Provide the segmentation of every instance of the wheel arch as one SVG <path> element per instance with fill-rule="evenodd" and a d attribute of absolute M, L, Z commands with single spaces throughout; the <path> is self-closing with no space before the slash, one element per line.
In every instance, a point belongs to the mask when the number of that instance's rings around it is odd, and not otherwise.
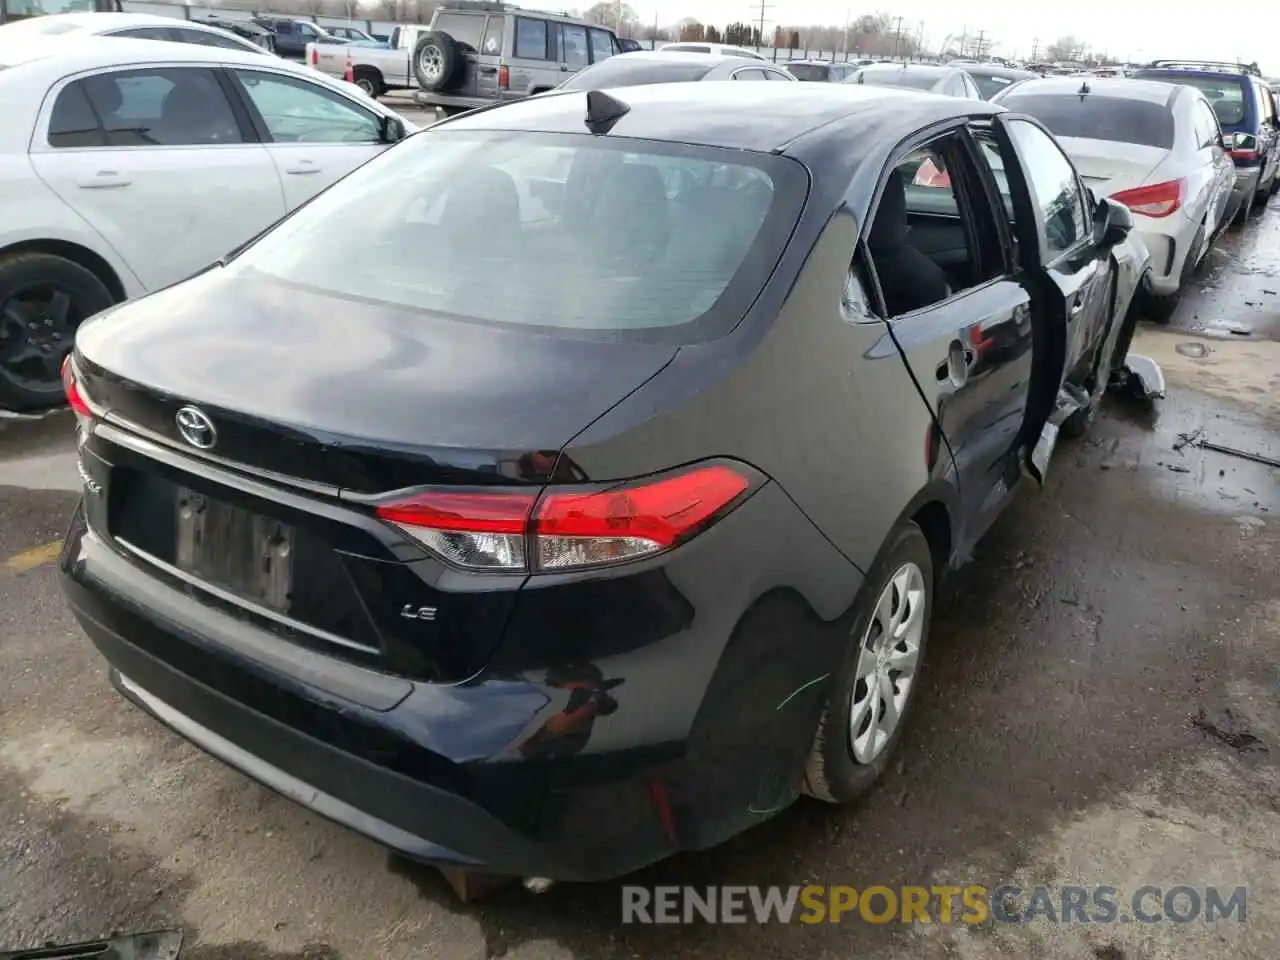
<path fill-rule="evenodd" d="M 127 299 L 124 285 L 117 272 L 106 259 L 85 246 L 66 240 L 35 239 L 15 242 L 0 249 L 0 259 L 20 254 L 39 253 L 57 256 L 77 264 L 95 275 L 104 285 L 117 303 Z"/>

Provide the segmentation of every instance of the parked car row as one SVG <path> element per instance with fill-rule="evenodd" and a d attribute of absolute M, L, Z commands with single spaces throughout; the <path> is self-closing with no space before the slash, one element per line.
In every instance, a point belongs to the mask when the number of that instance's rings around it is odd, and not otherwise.
<path fill-rule="evenodd" d="M 675 852 L 709 847 L 786 809 L 802 792 L 833 804 L 853 801 L 891 764 L 920 690 L 937 588 L 1028 481 L 1042 484 L 1060 431 L 1085 432 L 1104 389 L 1127 379 L 1128 307 L 1148 263 L 1128 207 L 1093 194 L 1044 124 L 979 100 L 852 84 L 804 86 L 780 70 L 782 83 L 694 82 L 561 90 L 444 120 L 395 144 L 264 232 L 242 238 L 192 278 L 106 310 L 80 326 L 62 377 L 79 429 L 83 493 L 59 561 L 67 599 L 125 697 L 220 759 L 326 816 L 419 859 L 540 880 L 616 877 Z M 109 173 L 127 184 L 145 150 L 97 159 L 111 137 L 153 139 L 170 121 L 134 118 L 151 100 L 126 87 L 131 116 L 101 131 L 93 110 L 48 117 L 38 103 L 71 99 L 86 65 L 49 54 L 41 66 L 10 57 L 0 91 L 31 109 L 13 138 L 74 170 L 67 195 Z M 229 50 L 200 95 L 225 94 L 228 142 L 259 132 L 236 163 L 266 154 L 283 183 L 312 144 L 275 145 L 255 88 L 286 70 Z M 217 209 L 166 211 L 169 242 L 232 205 L 229 188 L 183 172 L 182 186 Z M 146 45 L 98 40 L 100 55 L 136 73 Z M 194 48 L 153 44 L 149 56 L 197 65 Z M 730 57 L 658 52 L 654 64 L 701 56 L 713 71 Z M 106 109 L 105 85 L 87 83 L 82 97 Z M 185 92 L 181 117 L 202 116 Z"/>
<path fill-rule="evenodd" d="M 39 409 L 61 401 L 57 369 L 80 322 L 108 305 L 166 287 L 208 266 L 416 128 L 354 88 L 253 47 L 73 35 L 29 36 L 32 20 L 0 27 L 0 97 L 6 105 L 0 132 L 0 330 L 0 408 L 15 411 Z"/>

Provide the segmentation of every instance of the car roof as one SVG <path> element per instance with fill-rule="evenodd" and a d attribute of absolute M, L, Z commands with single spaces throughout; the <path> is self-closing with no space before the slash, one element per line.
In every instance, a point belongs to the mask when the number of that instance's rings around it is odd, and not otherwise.
<path fill-rule="evenodd" d="M 895 143 L 921 125 L 954 116 L 1001 112 L 1001 107 L 959 98 L 946 98 L 898 88 L 839 84 L 691 83 L 666 83 L 616 89 L 610 94 L 630 108 L 609 131 L 616 136 L 765 152 L 787 153 L 788 147 L 803 138 L 845 129 L 845 121 L 863 123 L 876 134 L 868 143 Z M 464 114 L 434 126 L 433 130 L 496 130 L 584 133 L 585 90 L 546 94 Z"/>
<path fill-rule="evenodd" d="M 620 60 L 631 62 L 652 62 L 657 63 L 666 62 L 707 64 L 709 69 L 721 63 L 743 64 L 744 57 L 715 53 L 707 54 L 663 48 L 658 50 L 647 50 L 627 52 L 615 55 L 598 62 L 602 64 Z"/>
<path fill-rule="evenodd" d="M 1141 77 L 1183 77 L 1191 75 L 1211 77 L 1217 79 L 1226 79 L 1242 82 L 1252 79 L 1259 79 L 1240 71 L 1227 68 L 1217 69 L 1210 67 L 1186 66 L 1143 66 L 1132 72 L 1134 76 Z"/>
<path fill-rule="evenodd" d="M 941 78 L 958 70 L 958 68 L 948 66 L 925 64 L 883 63 L 867 64 L 858 69 L 868 73 L 888 73 L 894 71 L 904 72 L 909 71 L 915 74 L 919 74 Z"/>
<path fill-rule="evenodd" d="M 152 14 L 128 12 L 107 12 L 78 12 L 51 14 L 23 21 L 34 26 L 45 26 L 63 24 L 87 31 L 98 29 L 109 29 L 134 25 L 175 25 L 189 22 L 181 18 Z"/>
<path fill-rule="evenodd" d="M 1087 86 L 1090 95 L 1137 100 L 1166 105 L 1183 92 L 1183 88 L 1176 84 L 1147 79 L 1092 77 L 1045 77 L 1025 80 L 1013 88 L 1019 96 L 1030 95 L 1065 96 L 1078 95 L 1083 85 Z"/>
<path fill-rule="evenodd" d="M 959 63 L 957 67 L 972 75 L 999 77 L 1018 79 L 1034 78 L 1040 76 L 1034 72 L 1018 68 L 1007 67 L 996 64 L 978 63 L 967 64 Z"/>
<path fill-rule="evenodd" d="M 107 37 L 91 34 L 70 38 L 65 35 L 50 36 L 25 36 L 8 42 L 0 30 L 0 66 L 9 67 L 37 64 L 55 72 L 71 73 L 79 70 L 135 64 L 197 62 L 207 62 L 279 69 L 288 61 L 263 56 L 261 52 L 158 40 Z M 299 64 L 295 66 L 300 70 L 308 69 Z"/>

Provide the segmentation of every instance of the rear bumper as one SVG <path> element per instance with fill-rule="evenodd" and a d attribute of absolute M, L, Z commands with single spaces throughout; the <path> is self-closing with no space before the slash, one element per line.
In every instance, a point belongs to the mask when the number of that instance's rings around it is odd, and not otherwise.
<path fill-rule="evenodd" d="M 796 592 L 774 586 L 811 570 L 828 572 L 846 589 L 857 590 L 859 575 L 798 514 L 775 485 L 768 484 L 727 518 L 659 565 L 637 565 L 633 575 L 590 583 L 549 582 L 516 606 L 509 639 L 484 673 L 462 684 L 413 682 L 304 649 L 166 583 L 88 526 L 77 510 L 60 561 L 64 591 L 75 616 L 112 669 L 113 681 L 124 696 L 214 756 L 295 801 L 415 859 L 522 876 L 591 881 L 625 874 L 677 851 L 711 846 L 786 807 L 795 798 L 827 685 L 819 681 L 837 663 L 846 642 L 839 618 L 849 598 L 831 595 L 821 616 Z M 789 534 L 789 552 L 760 553 L 758 536 L 780 537 Z"/>
<path fill-rule="evenodd" d="M 468 110 L 492 105 L 504 101 L 494 98 L 472 97 L 437 93 L 419 90 L 414 93 L 413 99 L 418 105 L 439 107 L 458 108 Z"/>

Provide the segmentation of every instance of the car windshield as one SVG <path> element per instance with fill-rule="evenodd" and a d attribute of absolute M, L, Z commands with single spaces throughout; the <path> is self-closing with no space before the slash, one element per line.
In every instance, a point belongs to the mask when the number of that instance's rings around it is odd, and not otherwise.
<path fill-rule="evenodd" d="M 1244 122 L 1246 113 L 1244 84 L 1238 79 L 1223 77 L 1189 75 L 1178 73 L 1156 73 L 1139 75 L 1168 82 L 1173 82 L 1197 88 L 1203 92 L 1217 115 L 1220 123 L 1225 126 L 1233 126 Z"/>
<path fill-rule="evenodd" d="M 1016 90 L 999 102 L 1010 110 L 1030 115 L 1041 121 L 1055 136 L 1120 142 L 1169 149 L 1173 147 L 1175 126 L 1172 112 L 1165 105 L 1137 99 L 1090 94 L 1082 97 L 1074 94 L 1042 95 L 1018 95 Z"/>
<path fill-rule="evenodd" d="M 559 86 L 561 90 L 609 88 L 673 82 L 698 81 L 715 66 L 714 62 L 690 56 L 690 62 L 643 60 L 627 60 L 626 55 L 610 58 L 579 72 Z"/>
<path fill-rule="evenodd" d="M 993 75 L 984 75 L 970 72 L 970 77 L 978 87 L 981 97 L 985 100 L 989 100 L 1012 84 L 1014 80 L 1008 77 Z"/>
<path fill-rule="evenodd" d="M 406 140 L 317 197 L 245 251 L 233 266 L 248 278 L 275 280 L 344 298 L 395 305 L 426 314 L 596 338 L 688 342 L 726 333 L 741 319 L 776 264 L 803 205 L 808 181 L 802 166 L 785 157 L 624 138 L 438 129 Z"/>
<path fill-rule="evenodd" d="M 816 82 L 827 82 L 830 68 L 824 64 L 784 64 L 785 68 L 799 81 Z"/>
<path fill-rule="evenodd" d="M 846 82 L 863 83 L 870 85 L 900 87 L 926 91 L 932 90 L 941 78 L 930 73 L 914 72 L 902 69 L 886 70 L 862 69 Z"/>

